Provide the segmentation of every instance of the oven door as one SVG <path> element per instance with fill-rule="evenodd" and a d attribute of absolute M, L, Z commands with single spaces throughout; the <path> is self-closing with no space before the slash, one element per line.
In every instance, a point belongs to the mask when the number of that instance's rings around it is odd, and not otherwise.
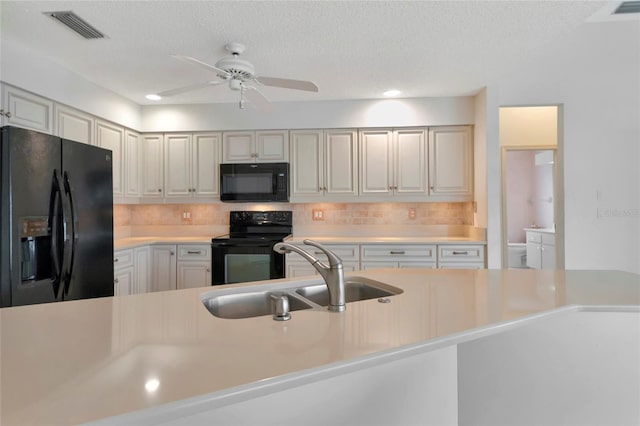
<path fill-rule="evenodd" d="M 273 247 L 275 243 L 271 241 L 262 243 L 250 242 L 239 242 L 230 241 L 226 242 L 212 242 L 212 277 L 213 285 L 217 285 L 282 278 L 285 276 L 285 255 L 274 252 Z"/>

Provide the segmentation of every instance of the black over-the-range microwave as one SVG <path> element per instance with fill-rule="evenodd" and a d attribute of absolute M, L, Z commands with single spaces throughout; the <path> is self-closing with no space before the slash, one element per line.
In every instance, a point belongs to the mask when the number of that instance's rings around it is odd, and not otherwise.
<path fill-rule="evenodd" d="M 289 202 L 289 163 L 238 163 L 236 164 L 220 164 L 220 200 L 227 202 Z"/>

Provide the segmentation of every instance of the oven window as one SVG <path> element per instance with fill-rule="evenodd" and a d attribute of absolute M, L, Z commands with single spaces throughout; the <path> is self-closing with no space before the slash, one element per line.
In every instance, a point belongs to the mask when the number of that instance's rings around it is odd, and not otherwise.
<path fill-rule="evenodd" d="M 265 280 L 270 279 L 270 270 L 271 254 L 225 254 L 225 283 L 234 283 Z"/>
<path fill-rule="evenodd" d="M 265 173 L 235 174 L 223 175 L 223 193 L 244 194 L 269 194 L 273 192 L 273 174 L 270 172 L 263 172 Z"/>

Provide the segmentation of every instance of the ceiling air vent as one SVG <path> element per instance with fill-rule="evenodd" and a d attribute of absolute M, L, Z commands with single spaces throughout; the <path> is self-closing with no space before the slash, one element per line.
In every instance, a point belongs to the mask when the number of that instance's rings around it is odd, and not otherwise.
<path fill-rule="evenodd" d="M 621 14 L 640 13 L 640 1 L 625 1 L 627 2 L 622 2 L 615 10 L 613 14 Z"/>
<path fill-rule="evenodd" d="M 71 11 L 59 11 L 57 12 L 44 12 L 44 14 L 60 22 L 86 39 L 90 39 L 105 38 L 104 34 L 93 27 L 73 12 Z"/>

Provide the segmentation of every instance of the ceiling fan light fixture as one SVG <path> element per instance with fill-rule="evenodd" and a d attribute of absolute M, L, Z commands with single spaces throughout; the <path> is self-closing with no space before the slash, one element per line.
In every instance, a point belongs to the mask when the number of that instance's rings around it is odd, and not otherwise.
<path fill-rule="evenodd" d="M 154 101 L 158 101 L 162 99 L 162 97 L 156 94 L 147 94 L 145 97 L 146 99 Z"/>
<path fill-rule="evenodd" d="M 389 97 L 394 97 L 400 95 L 402 92 L 398 90 L 394 89 L 391 89 L 384 92 L 383 93 L 384 96 Z"/>

